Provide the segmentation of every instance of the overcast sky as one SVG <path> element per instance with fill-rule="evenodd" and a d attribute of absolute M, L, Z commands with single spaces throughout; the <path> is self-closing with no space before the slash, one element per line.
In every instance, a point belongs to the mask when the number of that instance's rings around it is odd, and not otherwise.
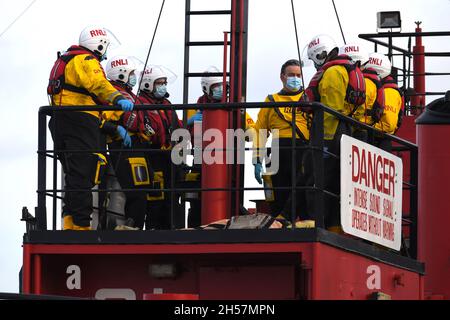
<path fill-rule="evenodd" d="M 1 71 L 0 108 L 1 129 L 0 180 L 0 292 L 18 292 L 18 274 L 22 261 L 22 237 L 26 227 L 20 220 L 22 206 L 26 206 L 33 214 L 37 201 L 37 116 L 39 107 L 48 104 L 46 89 L 49 74 L 58 50 L 64 50 L 73 44 L 77 44 L 80 31 L 87 25 L 93 24 L 108 27 L 122 43 L 122 47 L 107 53 L 110 57 L 116 54 L 132 55 L 145 60 L 161 4 L 161 0 L 141 1 L 90 1 L 86 0 L 66 1 L 37 0 L 14 24 L 10 25 L 33 1 L 29 0 L 10 1 L 0 0 L 0 67 Z M 282 63 L 297 56 L 290 0 L 250 0 L 249 13 L 248 74 L 247 101 L 263 101 L 266 95 L 280 90 L 279 70 Z M 357 0 L 335 0 L 347 42 L 357 41 L 357 34 L 376 32 L 376 12 L 401 10 L 403 31 L 414 31 L 414 21 L 421 20 L 424 31 L 450 31 L 450 0 L 379 0 L 370 2 Z M 178 75 L 178 79 L 169 88 L 172 103 L 182 103 L 183 50 L 184 34 L 184 0 L 166 0 L 160 25 L 150 57 L 150 63 L 165 65 Z M 298 25 L 301 50 L 315 34 L 326 33 L 334 37 L 338 44 L 343 44 L 331 0 L 300 1 L 294 0 Z M 223 30 L 229 30 L 229 20 L 225 18 L 192 17 L 191 40 L 223 40 Z M 209 50 L 194 48 L 191 52 L 191 72 L 201 72 L 211 65 L 222 66 L 222 48 Z M 192 0 L 192 10 L 229 9 L 229 0 Z M 424 41 L 428 51 L 450 51 L 449 37 Z M 450 71 L 450 60 L 427 58 L 427 71 Z M 443 91 L 448 89 L 449 77 L 444 80 L 431 79 L 427 84 L 427 91 Z M 201 92 L 198 78 L 191 82 L 190 102 L 194 102 Z M 247 185 L 255 185 L 252 170 L 246 170 Z M 306 83 L 310 78 L 313 71 L 311 67 L 304 69 Z M 371 44 L 359 41 L 369 51 L 374 50 Z M 249 113 L 256 118 L 257 110 L 253 110 Z"/>

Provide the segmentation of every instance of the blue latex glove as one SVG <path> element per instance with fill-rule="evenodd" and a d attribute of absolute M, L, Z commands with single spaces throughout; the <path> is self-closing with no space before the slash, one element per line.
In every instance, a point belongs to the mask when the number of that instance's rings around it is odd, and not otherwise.
<path fill-rule="evenodd" d="M 202 121 L 202 113 L 203 112 L 199 111 L 197 113 L 190 117 L 187 121 L 187 125 L 189 126 L 193 125 L 195 121 Z"/>
<path fill-rule="evenodd" d="M 262 164 L 258 163 L 257 162 L 254 166 L 254 172 L 255 178 L 259 184 L 262 184 Z"/>
<path fill-rule="evenodd" d="M 123 111 L 132 111 L 134 106 L 134 104 L 130 101 L 126 99 L 122 99 L 118 101 L 117 100 L 117 105 L 121 107 Z"/>
<path fill-rule="evenodd" d="M 119 125 L 118 127 L 117 125 L 117 131 L 118 133 L 121 137 L 123 141 L 123 145 L 126 147 L 131 148 L 132 144 L 131 138 L 130 137 L 126 129 L 123 127 Z"/>

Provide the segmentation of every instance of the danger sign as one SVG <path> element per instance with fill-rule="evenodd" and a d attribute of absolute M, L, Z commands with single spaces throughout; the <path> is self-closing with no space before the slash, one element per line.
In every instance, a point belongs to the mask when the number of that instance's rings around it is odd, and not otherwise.
<path fill-rule="evenodd" d="M 382 245 L 400 251 L 401 237 L 402 188 L 403 166 L 400 158 L 373 146 L 343 134 L 341 141 L 340 165 L 341 171 L 341 222 L 344 232 Z"/>

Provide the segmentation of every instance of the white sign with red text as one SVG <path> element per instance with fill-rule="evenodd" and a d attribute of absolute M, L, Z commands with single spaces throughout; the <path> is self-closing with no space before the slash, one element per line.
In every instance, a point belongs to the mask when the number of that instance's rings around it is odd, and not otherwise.
<path fill-rule="evenodd" d="M 348 136 L 342 134 L 340 157 L 341 181 L 341 222 L 344 232 L 382 245 L 400 251 L 401 238 L 402 208 L 402 188 L 403 164 L 400 158 L 373 146 Z"/>

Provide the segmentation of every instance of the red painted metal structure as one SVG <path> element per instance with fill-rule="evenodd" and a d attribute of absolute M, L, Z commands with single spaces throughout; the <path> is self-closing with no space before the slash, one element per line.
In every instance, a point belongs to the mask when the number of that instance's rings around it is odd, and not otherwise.
<path fill-rule="evenodd" d="M 246 20 L 244 13 L 248 5 L 245 0 L 231 0 L 231 26 L 230 69 L 230 102 L 241 102 L 242 100 L 244 65 L 244 25 Z M 226 152 L 216 150 L 212 153 L 219 161 L 212 164 L 202 166 L 202 188 L 213 188 L 224 189 L 229 188 L 234 183 L 237 189 L 241 186 L 241 166 L 232 166 L 227 164 L 226 159 Z M 228 218 L 232 215 L 239 214 L 240 192 L 235 192 L 232 198 L 230 191 L 209 191 L 208 196 L 202 197 L 202 225 L 223 219 Z M 230 110 L 204 110 L 202 128 L 203 133 L 210 129 L 215 129 L 222 137 L 226 137 L 226 130 L 232 128 L 240 128 L 242 125 L 242 120 L 239 112 L 235 112 L 234 116 Z M 226 89 L 227 51 L 227 33 L 224 33 L 224 56 L 223 60 L 224 94 L 222 102 L 226 102 Z M 203 149 L 207 148 L 209 141 L 203 142 Z M 216 147 L 219 149 L 226 148 L 226 145 Z"/>
<path fill-rule="evenodd" d="M 148 299 L 155 289 L 162 291 L 166 298 L 176 299 L 180 294 L 205 299 L 367 299 L 378 293 L 388 294 L 392 299 L 421 299 L 423 278 L 420 264 L 402 258 L 391 256 L 383 250 L 364 243 L 356 243 L 351 239 L 342 239 L 338 236 L 323 230 L 293 231 L 287 238 L 281 230 L 235 230 L 231 236 L 217 234 L 230 231 L 203 231 L 196 238 L 181 244 L 148 243 L 138 244 L 109 244 L 115 241 L 103 236 L 103 244 L 96 243 L 95 238 L 81 239 L 78 244 L 67 244 L 74 241 L 67 232 L 55 232 L 45 239 L 53 239 L 53 244 L 32 244 L 27 242 L 36 236 L 35 242 L 43 237 L 31 234 L 24 244 L 24 293 L 34 293 L 80 297 L 96 297 L 101 290 L 113 288 L 112 294 L 116 297 L 121 292 L 127 298 L 131 289 L 137 299 Z M 153 264 L 160 265 L 176 265 L 174 275 L 166 277 L 155 277 L 149 271 Z M 230 238 L 245 239 L 251 243 L 233 243 Z M 184 235 L 191 237 L 191 231 L 184 231 Z M 163 232 L 157 237 L 167 240 Z M 267 244 L 260 241 L 266 238 Z M 209 238 L 213 241 L 204 241 Z"/>
<path fill-rule="evenodd" d="M 422 33 L 422 29 L 420 27 L 421 22 L 416 22 L 417 26 L 415 30 L 417 34 L 415 38 L 416 43 L 413 49 L 413 55 L 414 75 L 414 86 L 415 92 L 424 95 L 418 95 L 411 97 L 411 101 L 412 105 L 416 107 L 415 110 L 422 110 L 425 106 L 425 54 L 424 56 L 425 49 L 422 43 L 422 37 L 419 35 Z"/>
<path fill-rule="evenodd" d="M 418 118 L 417 134 L 419 150 L 419 161 L 420 165 L 419 176 L 420 195 L 419 200 L 419 231 L 418 235 L 421 240 L 419 244 L 419 259 L 425 263 L 427 272 L 425 279 L 425 294 L 427 298 L 441 298 L 450 299 L 450 245 L 448 228 L 450 224 L 450 203 L 448 199 L 448 188 L 443 187 L 450 179 L 450 140 L 442 137 L 448 137 L 450 133 L 450 102 L 447 102 L 445 114 L 434 114 L 429 109 Z"/>
<path fill-rule="evenodd" d="M 448 269 L 447 256 L 432 251 L 438 249 L 440 253 L 450 249 L 444 228 L 450 224 L 448 212 L 450 208 L 444 207 L 434 198 L 445 199 L 445 189 L 434 190 L 432 176 L 446 177 L 450 172 L 446 166 L 450 146 L 446 146 L 447 155 L 442 155 L 437 143 L 444 134 L 449 135 L 448 125 L 441 128 L 421 128 L 418 134 L 419 140 L 421 171 L 420 182 L 428 188 L 420 202 L 421 219 L 419 225 L 424 242 L 419 248 L 419 255 L 427 264 L 427 277 L 421 262 L 355 239 L 331 233 L 320 228 L 303 230 L 220 230 L 115 232 L 111 231 L 72 232 L 36 230 L 27 232 L 24 237 L 23 274 L 23 293 L 46 294 L 79 297 L 116 297 L 142 299 L 265 299 L 370 299 L 381 292 L 393 299 L 423 299 L 427 297 L 449 297 Z M 230 67 L 230 101 L 244 100 L 242 82 L 245 74 L 243 54 L 244 43 L 242 29 L 235 30 L 238 15 L 243 22 L 247 1 L 233 0 Z M 207 223 L 237 214 L 240 197 L 237 192 L 232 203 L 228 191 L 206 191 L 202 198 L 202 222 Z M 202 188 L 224 188 L 241 185 L 239 168 L 219 164 L 206 167 L 202 174 Z M 233 122 L 228 110 L 204 112 L 203 130 L 215 127 L 222 132 L 240 122 L 239 117 Z M 402 135 L 413 137 L 413 117 L 406 117 Z M 170 272 L 158 274 L 152 272 L 152 266 L 166 267 Z M 415 50 L 423 53 L 421 39 L 417 39 Z M 415 72 L 421 72 L 420 58 L 414 62 Z M 419 84 L 416 92 L 424 93 L 425 87 Z M 433 169 L 426 165 L 432 161 Z M 426 172 L 433 172 L 431 178 Z"/>

